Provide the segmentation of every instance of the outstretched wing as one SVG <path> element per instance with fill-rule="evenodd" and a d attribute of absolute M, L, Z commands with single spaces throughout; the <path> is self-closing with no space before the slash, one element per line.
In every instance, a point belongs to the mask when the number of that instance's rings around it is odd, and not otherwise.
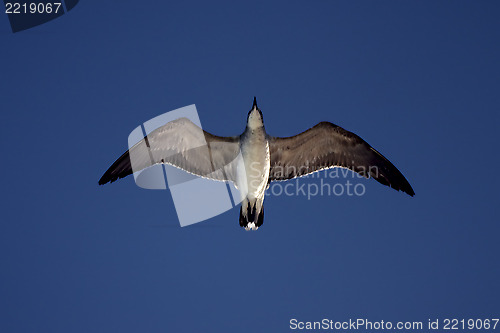
<path fill-rule="evenodd" d="M 164 125 L 153 131 L 118 158 L 103 175 L 99 181 L 100 185 L 112 182 L 153 165 L 162 163 L 172 165 L 195 175 L 221 181 L 230 180 L 234 181 L 234 172 L 231 162 L 236 159 L 240 151 L 239 142 L 239 137 L 221 137 L 213 135 L 203 130 L 187 118 L 180 118 Z"/>
<path fill-rule="evenodd" d="M 286 138 L 270 137 L 270 157 L 271 161 L 270 180 L 275 181 L 285 180 L 309 174 L 316 171 L 334 167 L 344 167 L 356 172 L 367 178 L 370 176 L 382 184 L 404 192 L 411 196 L 415 194 L 410 184 L 398 169 L 387 159 L 357 135 L 329 122 L 323 122 L 296 136 Z"/>

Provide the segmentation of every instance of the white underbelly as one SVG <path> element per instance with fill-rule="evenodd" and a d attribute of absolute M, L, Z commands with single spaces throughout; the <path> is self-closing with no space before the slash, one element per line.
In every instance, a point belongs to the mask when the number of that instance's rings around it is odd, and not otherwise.
<path fill-rule="evenodd" d="M 268 182 L 270 165 L 269 152 L 269 147 L 267 141 L 261 145 L 257 146 L 257 145 L 252 146 L 250 145 L 242 147 L 242 151 L 243 163 L 240 163 L 237 172 L 237 186 L 242 197 L 249 199 L 263 198 Z"/>

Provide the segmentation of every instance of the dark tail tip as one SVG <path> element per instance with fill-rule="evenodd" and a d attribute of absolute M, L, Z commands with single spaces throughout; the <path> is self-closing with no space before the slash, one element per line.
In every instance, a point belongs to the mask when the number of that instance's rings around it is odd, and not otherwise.
<path fill-rule="evenodd" d="M 256 98 L 254 95 L 254 99 L 252 108 L 257 108 L 257 103 Z"/>
<path fill-rule="evenodd" d="M 255 226 L 258 227 L 262 226 L 264 218 L 264 207 L 262 206 L 261 210 L 257 214 L 255 206 L 251 208 L 249 204 L 248 207 L 246 214 L 243 214 L 243 210 L 241 206 L 240 211 L 239 223 L 241 227 L 247 228 L 249 223 L 255 223 Z"/>

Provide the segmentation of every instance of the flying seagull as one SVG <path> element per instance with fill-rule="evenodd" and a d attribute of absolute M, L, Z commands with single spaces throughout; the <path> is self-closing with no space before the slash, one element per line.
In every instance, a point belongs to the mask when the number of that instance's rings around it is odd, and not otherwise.
<path fill-rule="evenodd" d="M 257 230 L 263 223 L 264 211 L 263 204 L 265 192 L 271 181 L 284 181 L 329 168 L 340 167 L 349 169 L 367 178 L 372 177 L 380 183 L 413 196 L 415 194 L 410 184 L 399 170 L 385 157 L 357 135 L 329 122 L 321 122 L 304 132 L 292 137 L 273 137 L 267 134 L 264 127 L 263 116 L 254 96 L 253 107 L 248 113 L 246 127 L 242 135 L 231 137 L 222 137 L 213 135 L 203 130 L 185 117 L 170 122 L 154 130 L 117 159 L 98 181 L 100 185 L 114 181 L 156 164 L 169 164 L 193 174 L 215 180 L 233 182 L 242 195 L 239 224 L 247 230 Z"/>

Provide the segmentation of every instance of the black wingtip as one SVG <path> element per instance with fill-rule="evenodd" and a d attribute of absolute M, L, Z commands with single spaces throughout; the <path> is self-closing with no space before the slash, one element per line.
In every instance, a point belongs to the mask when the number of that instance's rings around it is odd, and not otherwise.
<path fill-rule="evenodd" d="M 256 97 L 254 96 L 253 104 L 252 108 L 258 108 L 257 105 Z"/>
<path fill-rule="evenodd" d="M 415 192 L 414 191 L 411 187 L 411 185 L 408 190 L 409 191 L 405 191 L 406 193 L 412 197 L 416 196 L 415 195 Z"/>
<path fill-rule="evenodd" d="M 99 180 L 98 183 L 98 185 L 104 185 L 110 182 L 113 182 L 111 178 L 109 176 L 107 171 Z"/>
<path fill-rule="evenodd" d="M 409 183 L 404 176 L 400 173 L 402 180 L 395 188 L 396 189 L 405 193 L 412 197 L 416 194 L 415 193 L 413 189 Z M 393 185 L 390 186 L 393 187 Z"/>
<path fill-rule="evenodd" d="M 130 159 L 129 151 L 128 150 L 114 162 L 98 181 L 98 185 L 103 185 L 108 183 L 112 183 L 117 180 L 125 177 L 133 173 L 132 167 Z"/>
<path fill-rule="evenodd" d="M 105 179 L 104 175 L 98 182 L 98 185 L 104 185 L 109 182 L 109 179 Z"/>

